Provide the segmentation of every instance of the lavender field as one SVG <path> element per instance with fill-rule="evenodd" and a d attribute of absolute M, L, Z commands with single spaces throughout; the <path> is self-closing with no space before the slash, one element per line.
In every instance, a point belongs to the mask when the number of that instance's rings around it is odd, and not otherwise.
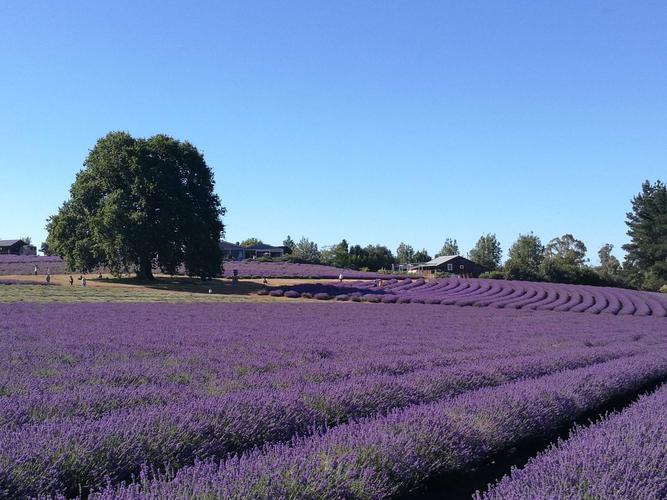
<path fill-rule="evenodd" d="M 594 414 L 620 398 L 633 396 L 667 379 L 667 332 L 663 318 L 622 315 L 566 314 L 538 309 L 434 307 L 420 304 L 281 303 L 171 304 L 0 304 L 0 497 L 53 496 L 111 498 L 383 498 L 419 492 L 431 479 L 468 470 L 525 441 L 553 435 L 583 416 Z"/>
<path fill-rule="evenodd" d="M 341 274 L 347 279 L 371 279 L 392 277 L 381 273 L 359 271 L 316 264 L 306 264 L 286 262 L 234 261 L 226 261 L 223 265 L 224 277 L 231 277 L 236 269 L 240 278 L 300 278 L 337 279 Z M 32 275 L 36 264 L 39 274 L 44 275 L 49 269 L 52 274 L 62 274 L 68 272 L 64 262 L 60 257 L 0 255 L 0 275 Z M 103 268 L 101 272 L 107 272 Z"/>
<path fill-rule="evenodd" d="M 539 311 L 578 312 L 619 315 L 667 317 L 667 294 L 606 287 L 537 282 L 450 278 L 429 280 L 408 278 L 384 280 L 381 284 L 371 281 L 332 283 L 307 283 L 270 290 L 269 294 L 294 298 L 304 297 L 325 300 L 394 303 L 409 303 L 488 307 Z"/>

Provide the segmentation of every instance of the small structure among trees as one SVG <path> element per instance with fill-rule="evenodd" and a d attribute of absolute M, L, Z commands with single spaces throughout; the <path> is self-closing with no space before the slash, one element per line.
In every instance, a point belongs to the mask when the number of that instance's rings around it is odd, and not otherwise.
<path fill-rule="evenodd" d="M 468 259 L 458 255 L 450 255 L 448 256 L 439 256 L 426 263 L 419 265 L 419 269 L 423 275 L 427 277 L 436 275 L 436 273 L 448 273 L 462 277 L 477 277 L 481 274 L 488 271 L 488 269 Z"/>
<path fill-rule="evenodd" d="M 27 242 L 23 239 L 13 239 L 11 240 L 0 240 L 0 254 L 11 255 L 36 255 L 36 248 L 27 241 Z"/>

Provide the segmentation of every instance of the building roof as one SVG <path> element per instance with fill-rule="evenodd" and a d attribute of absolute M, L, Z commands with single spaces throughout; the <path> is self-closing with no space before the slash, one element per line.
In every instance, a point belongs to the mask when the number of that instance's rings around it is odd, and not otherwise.
<path fill-rule="evenodd" d="M 243 250 L 247 247 L 244 247 L 222 240 L 220 242 L 220 248 L 224 250 Z"/>
<path fill-rule="evenodd" d="M 282 250 L 285 249 L 281 246 L 273 246 L 268 244 L 260 243 L 261 244 L 252 245 L 244 248 L 251 250 Z"/>
<path fill-rule="evenodd" d="M 0 240 L 0 246 L 2 247 L 6 247 L 15 245 L 17 243 L 22 243 L 23 245 L 27 244 L 22 240 L 18 239 L 15 239 L 11 240 Z"/>
<path fill-rule="evenodd" d="M 447 256 L 440 256 L 433 259 L 423 264 L 421 264 L 421 266 L 428 267 L 436 267 L 456 258 L 461 256 L 455 255 L 449 255 Z"/>

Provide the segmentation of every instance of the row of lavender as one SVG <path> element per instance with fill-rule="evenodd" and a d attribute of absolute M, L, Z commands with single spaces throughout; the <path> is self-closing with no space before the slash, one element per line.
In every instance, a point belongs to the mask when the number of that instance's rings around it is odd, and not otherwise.
<path fill-rule="evenodd" d="M 289 304 L 149 305 L 0 305 L 0 333 L 4 344 L 0 356 L 0 491 L 29 495 L 64 493 L 68 496 L 105 486 L 108 477 L 114 483 L 129 479 L 144 464 L 177 469 L 203 459 L 213 460 L 261 446 L 315 433 L 314 439 L 327 428 L 447 400 L 453 396 L 522 379 L 616 362 L 631 368 L 641 363 L 662 372 L 653 353 L 665 351 L 665 337 L 659 323 L 647 318 L 538 315 L 511 310 L 461 309 L 424 315 L 419 307 L 392 311 L 361 305 L 353 310 L 343 305 L 293 303 Z"/>
<path fill-rule="evenodd" d="M 223 264 L 224 277 L 231 277 L 235 270 L 241 278 L 258 278 L 262 277 L 273 278 L 303 278 L 336 279 L 342 276 L 347 279 L 369 279 L 388 278 L 385 274 L 352 270 L 323 265 L 282 262 L 236 261 L 228 261 Z M 37 265 L 39 275 L 45 275 L 47 271 L 53 274 L 63 274 L 67 272 L 64 261 L 59 257 L 28 256 L 0 255 L 0 275 L 31 275 Z"/>
<path fill-rule="evenodd" d="M 575 419 L 621 396 L 632 393 L 667 376 L 667 355 L 654 353 L 626 360 L 618 360 L 587 367 L 465 393 L 457 397 L 409 407 L 371 418 L 361 419 L 306 437 L 294 438 L 290 443 L 273 445 L 224 460 L 206 460 L 172 474 L 158 474 L 152 478 L 145 471 L 141 479 L 130 485 L 112 486 L 93 498 L 386 498 L 418 488 L 428 479 L 438 475 L 459 472 L 526 440 L 549 435 Z"/>
<path fill-rule="evenodd" d="M 393 279 L 385 281 L 319 284 L 304 284 L 268 290 L 264 292 L 276 296 L 312 298 L 323 300 L 335 299 L 341 301 L 437 304 L 468 306 L 486 306 L 512 309 L 584 312 L 596 314 L 605 313 L 616 315 L 656 316 L 667 317 L 667 294 L 605 287 L 501 280 L 469 279 L 452 278 L 429 280 L 408 278 L 403 280 Z"/>
<path fill-rule="evenodd" d="M 533 459 L 521 470 L 513 470 L 511 476 L 505 478 L 484 494 L 476 494 L 477 500 L 487 500 L 551 498 L 588 498 L 657 500 L 667 498 L 667 384 L 653 394 L 644 396 L 630 407 L 620 413 L 614 414 L 590 427 L 577 429 L 568 440 L 561 442 Z"/>

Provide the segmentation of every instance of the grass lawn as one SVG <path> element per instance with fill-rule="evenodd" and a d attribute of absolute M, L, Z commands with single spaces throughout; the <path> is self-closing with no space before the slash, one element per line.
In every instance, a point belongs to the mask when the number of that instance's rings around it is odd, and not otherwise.
<path fill-rule="evenodd" d="M 261 280 L 240 280 L 237 288 L 233 288 L 229 279 L 216 279 L 204 282 L 200 280 L 183 277 L 158 276 L 155 281 L 141 281 L 131 278 L 113 278 L 105 275 L 102 279 L 89 279 L 86 287 L 81 287 L 75 275 L 74 285 L 70 287 L 67 275 L 53 275 L 49 286 L 44 284 L 45 280 L 44 276 L 0 276 L 0 280 L 19 281 L 23 284 L 0 285 L 0 302 L 227 302 L 296 300 L 256 295 L 262 287 Z M 332 281 L 330 280 L 277 280 L 268 280 L 271 286 L 300 283 L 306 281 Z"/>

